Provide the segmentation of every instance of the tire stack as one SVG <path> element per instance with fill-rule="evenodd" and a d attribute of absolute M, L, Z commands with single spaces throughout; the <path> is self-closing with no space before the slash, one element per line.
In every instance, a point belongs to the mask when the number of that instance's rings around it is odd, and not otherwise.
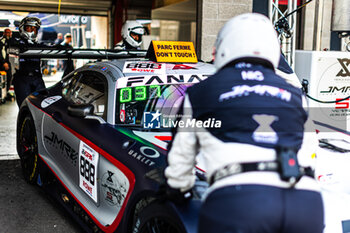
<path fill-rule="evenodd" d="M 2 104 L 6 102 L 7 90 L 7 83 L 6 72 L 4 71 L 0 71 L 0 103 Z"/>

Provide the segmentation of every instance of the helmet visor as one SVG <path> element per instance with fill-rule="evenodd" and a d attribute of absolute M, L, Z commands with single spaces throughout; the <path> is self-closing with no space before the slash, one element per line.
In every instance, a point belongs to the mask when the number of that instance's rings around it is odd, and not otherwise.
<path fill-rule="evenodd" d="M 134 39 L 135 41 L 140 42 L 142 41 L 142 34 L 138 34 L 131 31 L 130 33 L 130 37 Z"/>

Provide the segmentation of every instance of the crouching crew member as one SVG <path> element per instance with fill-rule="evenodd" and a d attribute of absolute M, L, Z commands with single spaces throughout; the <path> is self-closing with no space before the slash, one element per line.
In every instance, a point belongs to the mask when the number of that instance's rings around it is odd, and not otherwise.
<path fill-rule="evenodd" d="M 228 21 L 220 31 L 216 40 L 214 65 L 217 69 L 217 73 L 205 80 L 189 88 L 183 102 L 183 118 L 191 116 L 189 120 L 204 121 L 210 119 L 221 120 L 221 128 L 191 129 L 178 128 L 174 135 L 168 157 L 168 166 L 165 171 L 168 185 L 172 188 L 185 192 L 192 188 L 196 180 L 193 171 L 196 154 L 203 156 L 204 166 L 210 186 L 200 212 L 198 233 L 207 233 L 229 232 L 236 233 L 256 233 L 260 232 L 279 233 L 323 233 L 323 206 L 319 189 L 312 173 L 312 155 L 317 148 L 303 143 L 304 125 L 308 116 L 302 104 L 304 100 L 301 90 L 289 84 L 275 73 L 280 57 L 280 48 L 276 33 L 269 19 L 259 14 L 249 13 L 235 17 Z"/>

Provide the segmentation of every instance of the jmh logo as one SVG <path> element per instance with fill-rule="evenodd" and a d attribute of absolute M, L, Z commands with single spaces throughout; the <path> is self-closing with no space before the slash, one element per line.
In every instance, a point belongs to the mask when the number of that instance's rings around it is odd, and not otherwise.
<path fill-rule="evenodd" d="M 144 128 L 153 129 L 160 128 L 161 126 L 161 112 L 160 114 L 158 109 L 156 112 L 144 112 L 144 118 L 143 116 L 144 122 L 143 124 Z"/>

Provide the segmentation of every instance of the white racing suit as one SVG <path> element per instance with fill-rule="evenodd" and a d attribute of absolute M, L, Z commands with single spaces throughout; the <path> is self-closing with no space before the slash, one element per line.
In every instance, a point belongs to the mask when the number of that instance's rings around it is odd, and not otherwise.
<path fill-rule="evenodd" d="M 191 189 L 195 183 L 194 167 L 196 163 L 196 157 L 198 153 L 203 164 L 201 168 L 205 170 L 207 178 L 210 179 L 214 172 L 218 171 L 227 165 L 235 163 L 247 163 L 277 160 L 275 148 L 279 146 L 295 147 L 299 149 L 297 156 L 300 167 L 313 167 L 314 161 L 313 157 L 318 144 L 313 127 L 307 119 L 307 113 L 302 106 L 306 103 L 300 89 L 293 87 L 275 74 L 273 70 L 259 65 L 240 63 L 232 67 L 226 67 L 208 79 L 194 86 L 189 88 L 183 103 L 182 121 L 205 121 L 209 119 L 222 122 L 220 128 L 177 128 L 177 133 L 173 136 L 173 140 L 168 157 L 168 166 L 165 171 L 169 186 L 184 191 Z M 214 182 L 208 190 L 207 200 L 213 193 L 218 194 L 227 187 L 246 187 L 250 185 L 290 190 L 291 183 L 281 180 L 278 171 L 249 171 L 225 177 Z M 315 194 L 317 200 L 315 204 L 317 208 L 315 228 L 310 229 L 302 228 L 304 232 L 316 233 L 321 231 L 323 224 L 323 209 L 318 186 L 314 178 L 307 176 L 302 176 L 300 180 L 294 185 L 293 190 L 307 190 Z M 201 221 L 203 214 L 201 212 L 199 232 L 216 232 L 210 230 L 210 217 Z M 234 222 L 221 230 L 229 229 L 240 230 L 244 232 L 256 232 L 235 228 Z M 204 204 L 203 208 L 217 216 L 221 215 L 214 210 Z M 278 232 L 298 232 L 299 228 L 288 231 L 275 231 Z M 272 225 L 263 221 L 262 225 Z M 293 209 L 292 212 L 296 215 L 297 210 Z M 266 232 L 273 232 L 272 228 Z M 257 223 L 257 228 L 262 227 Z"/>
<path fill-rule="evenodd" d="M 276 151 L 272 148 L 267 148 L 251 144 L 236 142 L 225 142 L 216 137 L 206 129 L 197 129 L 199 128 L 190 129 L 178 128 L 171 147 L 168 158 L 169 166 L 166 170 L 166 175 L 170 186 L 184 191 L 189 189 L 194 185 L 195 177 L 193 171 L 193 167 L 196 162 L 196 155 L 200 153 L 200 160 L 204 163 L 202 169 L 206 171 L 208 179 L 213 172 L 228 164 L 238 162 L 238 163 L 276 160 Z M 270 185 L 274 185 L 280 187 L 290 187 L 289 183 L 281 181 L 277 173 L 265 172 L 250 172 L 249 174 L 245 173 L 239 174 L 217 182 L 210 188 L 213 189 L 227 184 L 246 183 L 256 183 Z M 301 166 L 306 167 L 310 166 L 313 167 L 315 162 L 313 158 L 316 152 L 318 145 L 318 141 L 314 131 L 313 124 L 309 118 L 304 124 L 305 130 L 301 147 L 298 153 L 298 159 Z M 304 177 L 296 184 L 295 188 L 300 188 L 314 190 L 319 190 L 318 185 L 316 185 L 315 180 L 308 177 Z M 183 110 L 183 121 L 192 120 L 193 116 L 193 111 L 190 99 L 187 93 L 184 101 Z M 289 83 L 299 84 L 297 78 L 294 73 L 287 76 L 291 76 Z M 302 104 L 306 107 L 306 100 L 302 96 Z M 232 155 L 227 157 L 229 151 Z"/>

